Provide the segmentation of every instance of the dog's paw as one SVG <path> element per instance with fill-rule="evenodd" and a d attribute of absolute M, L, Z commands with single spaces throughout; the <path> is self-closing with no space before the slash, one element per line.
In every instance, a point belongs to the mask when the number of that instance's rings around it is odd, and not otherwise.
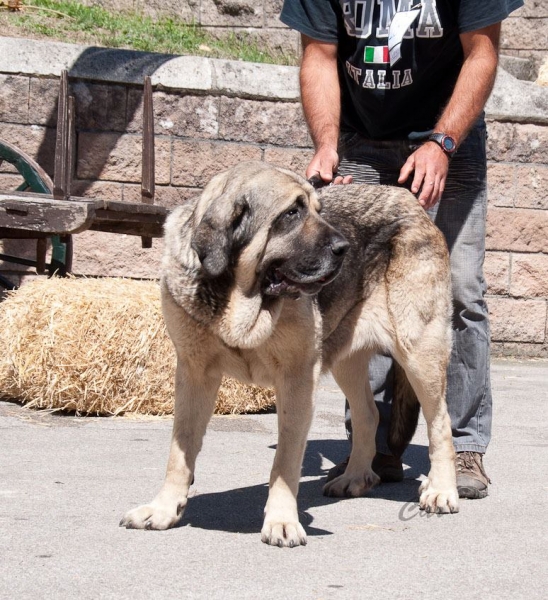
<path fill-rule="evenodd" d="M 325 484 L 323 490 L 323 495 L 331 497 L 358 497 L 363 496 L 380 482 L 380 478 L 370 469 L 358 476 L 349 474 L 347 469 L 345 473 Z"/>
<path fill-rule="evenodd" d="M 284 522 L 279 522 L 265 521 L 261 533 L 261 540 L 267 544 L 282 547 L 294 547 L 307 544 L 307 537 L 303 527 L 298 521 L 288 521 Z"/>
<path fill-rule="evenodd" d="M 174 526 L 179 522 L 183 515 L 186 502 L 174 503 L 161 503 L 154 501 L 148 505 L 143 505 L 127 512 L 120 522 L 120 527 L 124 527 L 128 529 L 162 530 L 168 529 Z"/>
<path fill-rule="evenodd" d="M 424 480 L 419 489 L 420 496 L 419 503 L 421 509 L 429 513 L 456 513 L 459 511 L 458 494 L 456 487 L 448 487 L 443 489 L 435 488 L 432 484 L 429 478 Z"/>

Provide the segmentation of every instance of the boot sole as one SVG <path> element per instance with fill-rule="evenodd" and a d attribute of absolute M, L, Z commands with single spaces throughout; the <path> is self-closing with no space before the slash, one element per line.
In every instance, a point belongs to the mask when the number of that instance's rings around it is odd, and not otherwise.
<path fill-rule="evenodd" d="M 458 486 L 457 491 L 458 489 L 459 498 L 470 499 L 482 499 L 489 495 L 487 489 L 480 490 L 474 487 L 466 486 Z"/>

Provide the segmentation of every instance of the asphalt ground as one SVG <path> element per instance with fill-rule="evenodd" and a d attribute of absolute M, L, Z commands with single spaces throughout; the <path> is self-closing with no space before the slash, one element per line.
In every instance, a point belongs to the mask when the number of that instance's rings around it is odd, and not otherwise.
<path fill-rule="evenodd" d="M 323 379 L 317 395 L 317 407 L 304 462 L 299 499 L 300 518 L 308 534 L 308 546 L 285 550 L 260 543 L 260 532 L 268 478 L 276 443 L 276 415 L 214 416 L 197 464 L 196 482 L 181 526 L 164 532 L 119 529 L 119 520 L 128 509 L 150 500 L 159 489 L 164 475 L 171 429 L 171 418 L 80 418 L 33 411 L 9 402 L 0 402 L 0 599 L 78 598 L 167 599 L 175 598 L 232 599 L 338 598 L 413 599 L 545 599 L 548 595 L 548 362 L 493 361 L 494 436 L 484 462 L 492 482 L 487 499 L 462 501 L 458 515 L 426 515 L 417 509 L 418 486 L 428 467 L 425 426 L 423 420 L 404 458 L 407 466 L 403 483 L 381 485 L 364 499 L 326 499 L 321 492 L 325 472 L 348 453 L 343 424 L 343 396 L 331 379 Z"/>

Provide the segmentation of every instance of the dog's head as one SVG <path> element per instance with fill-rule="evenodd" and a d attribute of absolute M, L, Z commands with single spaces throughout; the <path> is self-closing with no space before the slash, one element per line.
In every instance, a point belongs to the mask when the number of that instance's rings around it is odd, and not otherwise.
<path fill-rule="evenodd" d="M 322 218 L 320 202 L 312 186 L 305 180 L 290 171 L 259 162 L 245 162 L 214 177 L 204 190 L 196 206 L 191 246 L 198 256 L 205 277 L 218 278 L 231 271 L 244 280 L 240 282 L 249 293 L 259 293 L 270 297 L 317 293 L 323 286 L 333 280 L 340 270 L 348 245 L 344 237 Z"/>

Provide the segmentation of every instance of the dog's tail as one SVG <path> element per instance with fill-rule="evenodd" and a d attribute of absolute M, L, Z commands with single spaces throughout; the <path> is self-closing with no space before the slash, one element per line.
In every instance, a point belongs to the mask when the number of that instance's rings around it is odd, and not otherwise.
<path fill-rule="evenodd" d="M 393 364 L 394 372 L 394 387 L 391 412 L 390 424 L 388 438 L 388 445 L 392 453 L 399 458 L 403 455 L 413 436 L 417 427 L 420 409 L 420 405 L 417 397 L 407 378 L 405 371 L 395 360 Z"/>

